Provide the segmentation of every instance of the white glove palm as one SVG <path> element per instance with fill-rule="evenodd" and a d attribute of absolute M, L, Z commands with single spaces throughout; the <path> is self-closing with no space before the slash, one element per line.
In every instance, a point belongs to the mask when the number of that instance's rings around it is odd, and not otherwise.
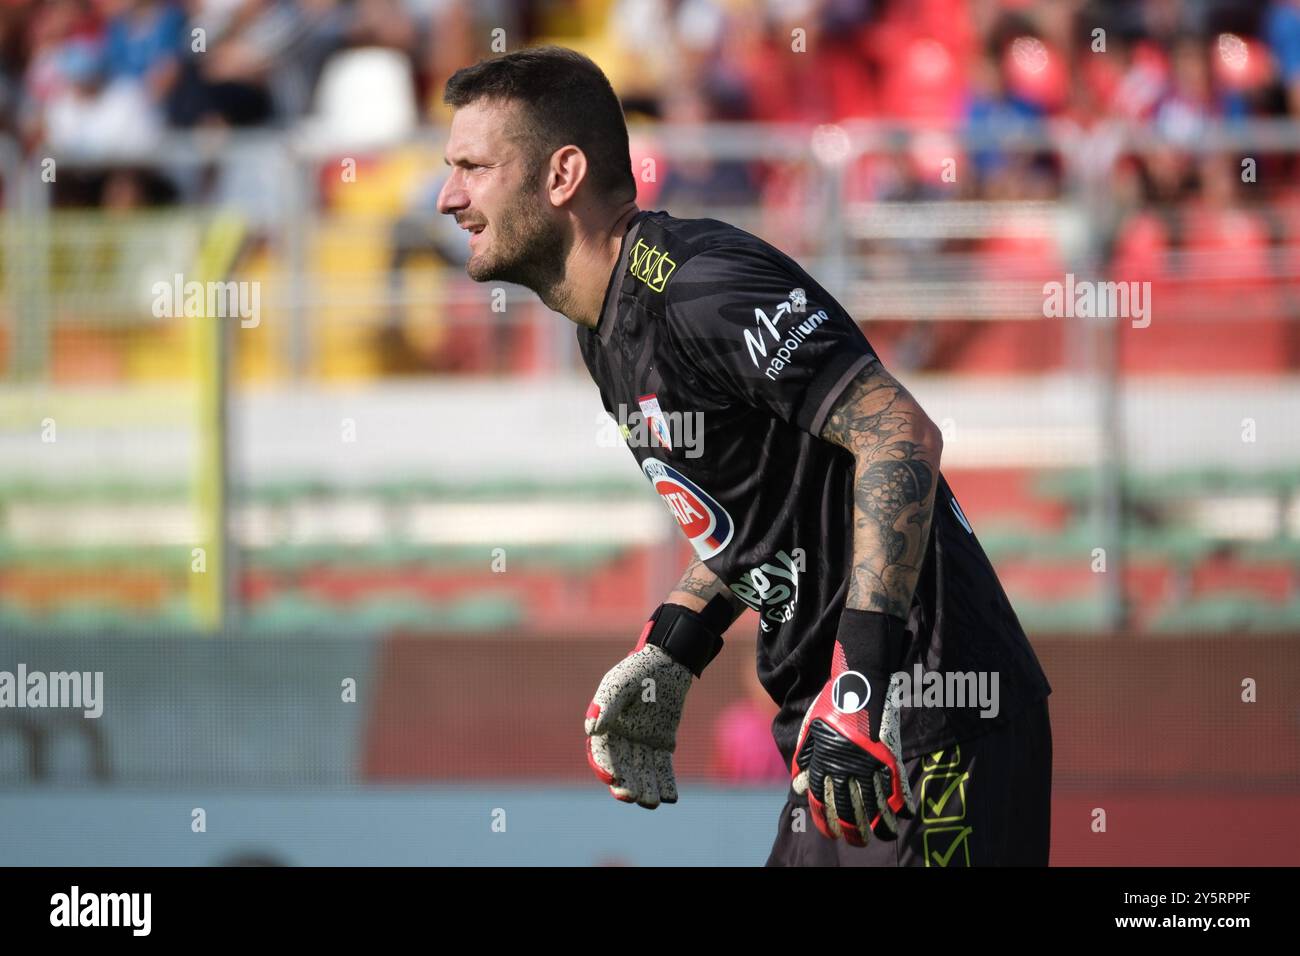
<path fill-rule="evenodd" d="M 623 659 L 604 676 L 589 707 L 585 721 L 588 763 L 617 799 L 653 809 L 661 803 L 676 803 L 677 793 L 672 758 L 685 697 L 693 676 L 688 668 L 675 661 L 658 646 L 647 645 Z"/>

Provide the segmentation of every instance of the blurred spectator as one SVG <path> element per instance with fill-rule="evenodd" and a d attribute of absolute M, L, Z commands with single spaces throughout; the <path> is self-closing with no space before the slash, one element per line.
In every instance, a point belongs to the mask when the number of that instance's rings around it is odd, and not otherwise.
<path fill-rule="evenodd" d="M 306 46 L 304 35 L 326 37 L 338 31 L 334 3 L 309 1 L 299 4 L 265 0 L 203 0 L 197 5 L 193 23 L 203 38 L 199 49 L 192 49 L 184 62 L 183 80 L 170 108 L 173 122 L 179 126 L 206 125 L 251 126 L 269 122 L 277 110 L 273 88 L 280 90 L 280 112 L 297 115 L 305 108 L 312 76 L 306 59 L 299 55 Z"/>
<path fill-rule="evenodd" d="M 1285 111 L 1272 99 L 1279 86 L 1273 82 L 1274 76 L 1273 65 L 1266 46 L 1256 38 L 1229 33 L 1221 33 L 1211 39 L 1212 49 L 1211 63 L 1216 85 L 1220 92 L 1220 111 L 1229 119 L 1245 118 L 1252 115 L 1266 115 Z"/>
<path fill-rule="evenodd" d="M 972 62 L 971 71 L 972 75 L 964 111 L 966 128 L 973 134 L 989 133 L 1037 122 L 1040 114 L 1020 101 L 1006 95 L 1001 65 L 991 57 L 979 57 Z M 1003 170 L 1009 158 L 995 147 L 981 142 L 970 149 L 971 164 L 981 183 Z"/>
<path fill-rule="evenodd" d="M 32 144 L 41 138 L 45 110 L 53 100 L 69 91 L 76 84 L 69 72 L 69 59 L 65 54 L 68 47 L 78 44 L 98 46 L 101 41 L 101 29 L 88 0 L 53 0 L 39 11 L 29 8 L 26 17 L 16 13 L 6 19 L 20 41 L 18 47 L 6 50 L 6 59 L 14 71 L 21 70 L 22 90 L 16 94 L 14 109 L 23 108 L 18 123 L 27 142 Z"/>
<path fill-rule="evenodd" d="M 396 50 L 414 61 L 418 38 L 415 20 L 398 0 L 202 0 L 194 13 L 194 24 L 205 31 L 206 48 L 187 57 L 183 90 L 173 103 L 173 121 L 180 126 L 215 123 L 237 126 L 293 121 L 307 112 L 326 61 L 334 53 L 344 48 L 381 47 Z"/>
<path fill-rule="evenodd" d="M 182 47 L 185 16 L 179 8 L 164 0 L 105 0 L 102 6 L 107 18 L 105 37 L 105 69 L 108 83 L 128 82 L 140 84 L 151 102 L 161 107 L 176 81 L 178 73 L 178 58 Z"/>
<path fill-rule="evenodd" d="M 68 85 L 58 60 L 65 45 L 78 42 L 99 42 L 102 34 L 101 27 L 88 0 L 52 0 L 48 4 L 32 14 L 29 20 L 13 19 L 14 29 L 25 33 L 27 49 L 26 71 L 23 80 L 26 96 L 41 104 Z M 12 54 L 15 60 L 21 58 L 22 53 Z"/>
<path fill-rule="evenodd" d="M 657 201 L 662 205 L 702 206 L 707 205 L 724 206 L 751 203 L 757 196 L 757 185 L 748 163 L 724 159 L 701 159 L 678 160 L 667 165 Z M 683 86 L 667 97 L 664 119 L 685 129 L 706 123 L 741 118 L 744 114 L 744 104 L 735 90 L 703 91 Z"/>
<path fill-rule="evenodd" d="M 1277 64 L 1281 82 L 1284 87 L 1289 111 L 1292 116 L 1300 117 L 1300 0 L 1276 0 L 1270 5 L 1265 22 L 1265 35 Z"/>
<path fill-rule="evenodd" d="M 114 80 L 99 46 L 93 41 L 78 40 L 60 46 L 57 62 L 60 83 L 46 105 L 41 117 L 44 140 L 53 151 L 83 159 L 134 158 L 148 154 L 155 146 L 162 131 L 161 115 L 153 107 L 145 86 L 127 79 Z"/>
<path fill-rule="evenodd" d="M 1156 105 L 1154 118 L 1157 129 L 1173 140 L 1186 143 L 1194 142 L 1201 134 L 1204 126 L 1211 118 L 1215 108 L 1204 44 L 1198 37 L 1184 36 L 1179 38 L 1174 49 L 1169 83 Z"/>
<path fill-rule="evenodd" d="M 1164 51 L 1152 42 L 1143 40 L 1133 44 L 1117 43 L 1115 51 L 1121 64 L 1116 83 L 1109 90 L 1109 98 L 1106 104 L 1108 112 L 1115 117 L 1133 120 L 1143 120 L 1150 116 L 1167 85 L 1168 79 L 1168 63 Z"/>
<path fill-rule="evenodd" d="M 407 266 L 421 259 L 452 268 L 447 275 L 457 282 L 470 253 L 467 234 L 456 225 L 453 218 L 437 213 L 437 198 L 447 178 L 446 172 L 420 179 L 413 189 L 405 210 L 393 223 L 390 234 L 391 249 L 387 273 L 389 306 L 376 334 L 375 348 L 385 375 L 402 375 L 441 370 L 441 364 L 455 360 L 444 347 L 446 318 L 454 311 L 451 307 L 431 318 L 426 309 L 407 306 Z M 508 353 L 507 342 L 513 330 L 500 313 L 493 312 L 487 333 L 491 346 L 488 353 L 497 358 Z"/>
<path fill-rule="evenodd" d="M 777 709 L 759 682 L 753 658 L 742 655 L 741 662 L 746 696 L 728 707 L 719 715 L 714 726 L 713 774 L 718 780 L 730 783 L 764 783 L 789 779 L 789 770 L 772 738 L 771 723 Z"/>

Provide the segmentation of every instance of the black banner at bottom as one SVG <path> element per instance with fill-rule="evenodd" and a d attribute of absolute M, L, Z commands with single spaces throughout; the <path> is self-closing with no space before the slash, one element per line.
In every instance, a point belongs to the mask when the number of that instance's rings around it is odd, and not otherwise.
<path fill-rule="evenodd" d="M 699 925 L 699 931 L 744 930 L 752 914 L 762 914 L 765 934 L 773 920 L 806 932 L 817 919 L 862 929 L 879 919 L 881 927 L 902 928 L 917 942 L 972 941 L 996 933 L 1042 932 L 1037 941 L 1062 943 L 1099 936 L 1187 942 L 1194 937 L 1232 946 L 1250 932 L 1284 933 L 1293 925 L 1294 869 L 1193 869 L 901 870 L 852 873 L 690 869 L 305 869 L 252 866 L 204 869 L 156 868 L 0 869 L 0 912 L 7 940 L 75 934 L 79 943 L 153 939 L 202 942 L 288 940 L 296 943 L 395 938 L 405 933 L 479 926 L 489 931 L 494 945 L 513 930 L 535 939 L 568 924 L 580 940 L 594 931 L 615 937 L 639 924 L 641 933 L 660 919 Z"/>

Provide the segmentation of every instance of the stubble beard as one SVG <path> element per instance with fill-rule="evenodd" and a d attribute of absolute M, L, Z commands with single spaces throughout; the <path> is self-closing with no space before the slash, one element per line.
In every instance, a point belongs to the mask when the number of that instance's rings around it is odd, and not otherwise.
<path fill-rule="evenodd" d="M 472 256 L 466 267 L 468 276 L 476 282 L 499 281 L 517 284 L 536 292 L 544 303 L 554 301 L 563 280 L 566 260 L 571 240 L 565 234 L 560 224 L 543 215 L 536 198 L 524 186 L 512 197 L 497 222 L 492 224 L 491 246 L 487 253 Z"/>

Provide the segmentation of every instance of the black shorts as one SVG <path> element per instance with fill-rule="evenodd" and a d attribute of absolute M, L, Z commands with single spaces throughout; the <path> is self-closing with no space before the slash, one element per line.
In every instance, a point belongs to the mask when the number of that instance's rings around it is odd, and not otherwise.
<path fill-rule="evenodd" d="M 1049 857 L 1052 744 L 1047 699 L 1043 698 L 999 729 L 935 753 L 919 756 L 905 762 L 918 812 L 912 820 L 900 820 L 900 837 L 892 842 L 873 838 L 865 848 L 823 837 L 810 819 L 806 797 L 789 792 L 767 866 L 1047 866 Z"/>

